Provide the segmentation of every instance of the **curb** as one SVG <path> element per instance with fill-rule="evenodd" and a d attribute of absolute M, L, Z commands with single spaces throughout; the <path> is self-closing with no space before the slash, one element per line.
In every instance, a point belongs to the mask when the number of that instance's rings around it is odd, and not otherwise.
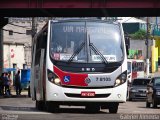
<path fill-rule="evenodd" d="M 0 96 L 0 100 L 2 98 L 29 98 L 28 95 L 2 95 L 4 96 Z"/>

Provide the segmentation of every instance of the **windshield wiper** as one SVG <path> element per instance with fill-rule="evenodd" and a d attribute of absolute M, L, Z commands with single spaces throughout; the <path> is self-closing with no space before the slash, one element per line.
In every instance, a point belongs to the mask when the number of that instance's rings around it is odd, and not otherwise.
<path fill-rule="evenodd" d="M 94 45 L 92 42 L 91 44 L 89 40 L 89 45 L 92 50 L 97 54 L 98 54 L 105 64 L 108 64 L 108 61 L 106 59 L 101 53 Z"/>
<path fill-rule="evenodd" d="M 78 47 L 74 53 L 72 55 L 68 61 L 69 64 L 73 59 L 82 49 L 85 45 L 85 42 L 82 42 L 80 46 L 81 47 Z"/>

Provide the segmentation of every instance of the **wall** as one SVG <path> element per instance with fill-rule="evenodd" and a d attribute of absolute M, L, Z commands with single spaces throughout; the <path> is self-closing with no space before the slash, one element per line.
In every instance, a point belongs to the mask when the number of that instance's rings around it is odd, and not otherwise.
<path fill-rule="evenodd" d="M 26 64 L 28 69 L 29 68 L 31 67 L 31 54 L 32 38 L 31 34 L 32 26 L 32 18 L 9 18 L 9 24 L 6 25 L 3 29 L 4 29 L 3 31 L 4 39 L 4 43 L 9 43 L 13 45 L 14 44 L 19 44 L 16 49 L 15 47 L 14 49 L 20 52 L 20 54 L 16 54 L 16 57 L 20 57 L 18 58 L 8 58 L 9 61 L 9 59 L 12 61 L 8 62 L 12 65 L 7 64 L 9 65 L 7 66 L 13 67 L 12 63 L 16 63 L 19 64 L 19 67 L 22 68 L 23 64 Z M 40 18 L 40 17 L 36 19 L 36 25 L 35 25 L 38 32 L 45 24 L 46 24 L 47 18 Z M 7 55 L 11 52 L 10 51 L 7 45 L 4 45 L 4 55 L 4 61 L 7 59 Z M 23 45 L 23 49 L 19 46 L 20 44 Z M 29 35 L 27 31 L 29 31 L 30 34 Z M 8 31 L 13 31 L 12 33 Z M 21 52 L 23 52 L 23 56 L 22 54 Z M 23 51 L 20 51 L 21 50 Z"/>
<path fill-rule="evenodd" d="M 146 49 L 145 40 L 130 40 L 130 49 L 135 50 L 142 50 L 142 55 L 144 58 L 145 60 L 146 56 Z M 151 47 L 153 44 L 152 40 L 149 40 L 149 51 L 148 49 L 149 53 L 149 59 L 151 56 Z"/>
<path fill-rule="evenodd" d="M 23 64 L 25 64 L 24 55 L 24 45 L 22 44 L 16 44 L 18 45 L 14 44 L 4 43 L 4 47 L 3 45 L 4 49 L 3 53 L 4 63 L 4 68 L 13 68 L 13 64 L 17 64 L 17 66 L 19 69 L 23 69 Z"/>

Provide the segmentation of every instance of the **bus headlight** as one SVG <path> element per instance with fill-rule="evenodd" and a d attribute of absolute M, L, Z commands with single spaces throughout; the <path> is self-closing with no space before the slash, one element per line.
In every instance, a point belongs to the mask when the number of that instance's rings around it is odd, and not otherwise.
<path fill-rule="evenodd" d="M 120 79 L 116 79 L 115 86 L 119 85 L 121 82 L 121 80 Z"/>
<path fill-rule="evenodd" d="M 53 83 L 57 85 L 61 85 L 61 81 L 59 77 L 51 71 L 49 69 L 47 70 L 48 76 L 48 80 Z"/>
<path fill-rule="evenodd" d="M 60 82 L 61 82 L 59 78 L 55 78 L 54 81 L 55 84 L 60 84 Z"/>
<path fill-rule="evenodd" d="M 120 76 L 118 76 L 115 82 L 115 87 L 120 85 L 126 82 L 127 78 L 127 71 L 123 72 Z"/>

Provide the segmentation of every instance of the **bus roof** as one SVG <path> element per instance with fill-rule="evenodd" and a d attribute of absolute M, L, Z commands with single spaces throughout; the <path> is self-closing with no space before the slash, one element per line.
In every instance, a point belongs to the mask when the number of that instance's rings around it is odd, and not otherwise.
<path fill-rule="evenodd" d="M 62 18 L 64 19 L 59 19 L 49 20 L 52 22 L 66 22 L 66 21 L 70 22 L 77 21 L 87 21 L 100 22 L 105 22 L 109 23 L 120 24 L 120 22 L 113 20 L 104 20 L 96 18 Z"/>

